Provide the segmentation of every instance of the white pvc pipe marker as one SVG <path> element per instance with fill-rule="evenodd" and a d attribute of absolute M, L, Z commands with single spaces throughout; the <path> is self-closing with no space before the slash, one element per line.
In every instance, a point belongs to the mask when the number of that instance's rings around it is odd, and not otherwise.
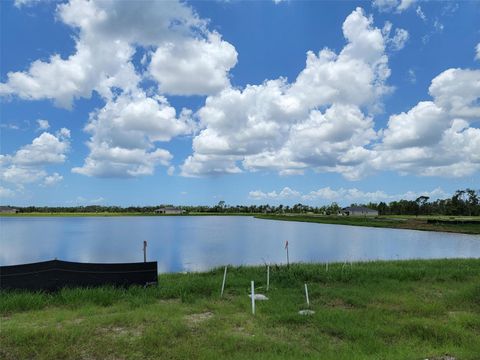
<path fill-rule="evenodd" d="M 255 294 L 254 285 L 254 281 L 251 281 L 251 298 L 252 310 L 252 314 L 255 315 Z"/>
<path fill-rule="evenodd" d="M 306 282 L 305 284 L 305 292 L 307 304 L 309 307 L 310 305 L 308 292 L 308 288 Z"/>
<path fill-rule="evenodd" d="M 270 290 L 269 289 L 269 284 L 270 280 L 269 282 L 270 276 L 270 267 L 271 266 L 267 265 L 267 286 L 266 291 Z"/>
<path fill-rule="evenodd" d="M 221 291 L 221 297 L 223 297 L 224 289 L 226 280 L 227 270 L 227 266 L 225 266 L 224 274 L 223 279 Z"/>

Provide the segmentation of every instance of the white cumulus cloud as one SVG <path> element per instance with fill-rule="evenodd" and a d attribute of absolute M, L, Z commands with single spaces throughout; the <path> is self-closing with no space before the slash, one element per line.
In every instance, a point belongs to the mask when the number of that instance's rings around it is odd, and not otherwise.
<path fill-rule="evenodd" d="M 149 68 L 150 75 L 158 82 L 160 92 L 175 95 L 205 95 L 214 94 L 231 85 L 228 76 L 229 70 L 237 63 L 237 53 L 234 47 L 227 42 L 222 40 L 218 33 L 210 33 L 206 39 L 192 39 L 182 42 L 169 42 L 159 46 L 153 54 Z"/>
<path fill-rule="evenodd" d="M 69 143 L 68 138 L 61 135 L 56 136 L 47 132 L 45 132 L 33 140 L 31 144 L 26 145 L 21 148 L 11 157 L 10 161 L 14 164 L 18 165 L 31 166 L 55 164 L 63 163 L 66 158 L 66 153 L 69 149 Z"/>
<path fill-rule="evenodd" d="M 272 199 L 276 200 L 278 199 L 282 199 L 297 198 L 301 196 L 301 193 L 292 189 L 288 187 L 284 187 L 281 191 L 278 192 L 274 191 L 268 192 L 264 192 L 259 190 L 251 191 L 249 193 L 249 198 L 256 200 Z"/>
<path fill-rule="evenodd" d="M 391 40 L 391 45 L 393 49 L 393 50 L 397 51 L 402 49 L 405 45 L 409 37 L 409 34 L 407 30 L 399 28 L 400 29 L 396 29 L 395 33 L 392 39 Z"/>
<path fill-rule="evenodd" d="M 384 37 L 387 44 L 392 51 L 399 51 L 404 47 L 406 43 L 409 38 L 409 34 L 407 30 L 400 28 L 395 29 L 393 36 L 390 35 L 393 27 L 393 25 L 391 22 L 387 21 L 382 29 L 382 33 Z"/>
<path fill-rule="evenodd" d="M 275 191 L 266 192 L 259 190 L 250 191 L 248 197 L 253 200 L 260 201 L 266 201 L 279 202 L 286 201 L 295 202 L 302 201 L 310 203 L 324 204 L 334 202 L 345 204 L 353 203 L 384 202 L 389 202 L 402 199 L 409 200 L 414 200 L 420 196 L 427 196 L 432 200 L 450 196 L 439 187 L 430 191 L 415 192 L 411 191 L 399 194 L 389 194 L 382 190 L 372 191 L 363 191 L 356 188 L 343 188 L 333 189 L 330 187 L 325 187 L 305 193 L 286 187 L 279 191 Z"/>
<path fill-rule="evenodd" d="M 43 181 L 43 185 L 46 186 L 52 186 L 62 181 L 63 180 L 63 176 L 62 176 L 58 173 L 54 173 L 45 177 Z"/>
<path fill-rule="evenodd" d="M 480 92 L 480 70 L 474 70 L 454 68 L 445 71 L 433 79 L 428 91 L 433 97 L 435 102 L 453 117 L 458 117 L 468 119 L 480 119 L 480 106 L 479 102 Z"/>
<path fill-rule="evenodd" d="M 67 204 L 77 206 L 93 205 L 97 205 L 102 203 L 105 202 L 105 198 L 101 197 L 90 199 L 88 199 L 82 196 L 77 196 L 75 200 L 73 200 L 67 201 Z"/>
<path fill-rule="evenodd" d="M 64 163 L 66 159 L 66 155 L 70 148 L 70 142 L 69 140 L 70 134 L 68 129 L 62 129 L 55 135 L 48 132 L 44 132 L 34 139 L 31 144 L 24 145 L 12 155 L 0 155 L 0 180 L 20 186 L 23 184 L 33 183 L 41 181 L 48 182 L 57 177 L 55 174 L 49 175 L 45 169 L 48 166 Z M 48 175 L 53 178 L 47 179 Z"/>
<path fill-rule="evenodd" d="M 47 0 L 14 0 L 14 6 L 17 6 L 15 7 L 20 8 L 24 6 L 33 6 L 43 1 L 49 1 Z"/>
<path fill-rule="evenodd" d="M 193 125 L 190 121 L 190 112 L 186 109 L 177 116 L 176 110 L 168 104 L 167 100 L 163 96 L 148 97 L 142 90 L 131 94 L 122 94 L 112 101 L 107 102 L 104 108 L 90 114 L 90 120 L 85 129 L 92 136 L 87 144 L 90 152 L 83 166 L 73 168 L 72 172 L 90 176 L 105 177 L 130 177 L 153 174 L 156 165 L 169 166 L 172 155 L 167 150 L 157 147 L 156 142 L 165 142 L 176 136 L 191 133 Z"/>
<path fill-rule="evenodd" d="M 262 170 L 274 170 L 284 175 L 298 174 L 310 168 L 320 171 L 337 171 L 350 178 L 356 178 L 360 175 L 355 164 L 369 156 L 365 146 L 376 137 L 371 116 L 363 114 L 363 109 L 378 110 L 380 97 L 390 91 L 386 81 L 390 74 L 385 48 L 385 40 L 380 29 L 373 27 L 373 20 L 365 15 L 361 8 L 357 8 L 344 21 L 343 30 L 347 43 L 338 55 L 327 47 L 318 53 L 308 52 L 305 67 L 293 82 L 289 83 L 284 79 L 268 80 L 259 85 L 248 85 L 244 89 L 228 88 L 213 96 L 208 97 L 204 106 L 196 113 L 201 129 L 193 141 L 194 154 L 187 158 L 181 169 L 184 176 L 192 176 Z"/>
<path fill-rule="evenodd" d="M 473 174 L 480 169 L 480 129 L 474 126 L 480 118 L 480 108 L 478 104 L 480 97 L 480 70 L 456 69 L 447 69 L 432 80 L 429 91 L 434 101 L 421 101 L 407 112 L 390 116 L 387 127 L 383 132 L 381 142 L 375 147 L 374 156 L 371 162 L 372 166 L 381 170 L 392 169 L 405 174 L 409 173 L 428 176 L 461 177 Z"/>
<path fill-rule="evenodd" d="M 418 6 L 416 9 L 416 13 L 418 17 L 420 17 L 425 23 L 427 20 L 427 18 L 422 9 L 421 6 Z"/>
<path fill-rule="evenodd" d="M 395 12 L 400 13 L 406 10 L 412 6 L 416 1 L 417 0 L 373 0 L 372 3 L 373 7 L 377 8 L 380 12 Z"/>
<path fill-rule="evenodd" d="M 90 114 L 85 130 L 90 136 L 87 145 L 90 151 L 83 164 L 72 169 L 74 173 L 102 177 L 130 177 L 153 174 L 157 166 L 165 166 L 167 173 L 173 174 L 172 155 L 163 144 L 178 136 L 193 136 L 192 153 L 178 169 L 183 176 L 234 174 L 245 171 L 273 171 L 283 175 L 298 175 L 306 171 L 335 172 L 353 180 L 380 170 L 438 176 L 465 176 L 479 170 L 480 130 L 477 126 L 480 115 L 480 70 L 448 69 L 433 79 L 429 91 L 431 98 L 419 102 L 406 111 L 390 115 L 386 129 L 375 128 L 374 118 L 382 109 L 382 97 L 394 90 L 386 83 L 390 75 L 387 52 L 401 50 L 409 39 L 408 32 L 387 22 L 382 30 L 374 26 L 373 18 L 358 7 L 347 16 L 342 26 L 345 44 L 338 52 L 327 48 L 307 52 L 305 65 L 295 79 L 278 78 L 242 87 L 233 87 L 230 82 L 230 71 L 237 63 L 237 50 L 216 32 L 208 29 L 208 21 L 200 18 L 191 7 L 180 1 L 153 1 L 71 0 L 57 6 L 57 18 L 75 31 L 75 51 L 68 55 L 53 54 L 47 59 L 34 61 L 23 71 L 10 71 L 0 86 L 0 95 L 30 100 L 51 99 L 57 106 L 71 108 L 77 99 L 99 94 L 105 104 Z M 38 119 L 38 130 L 44 131 L 29 144 L 10 155 L 1 155 L 2 180 L 21 184 L 31 182 L 55 183 L 62 175 L 47 174 L 47 166 L 64 163 L 69 149 L 70 130 L 63 129 L 54 134 L 45 131 L 50 125 L 47 120 Z M 176 110 L 166 98 L 170 95 L 207 95 L 203 106 L 194 114 L 188 109 Z M 381 11 L 403 12 L 414 4 L 413 0 L 375 0 L 372 4 Z M 437 32 L 442 31 L 443 25 L 436 19 L 433 24 Z M 426 19 L 419 5 L 416 14 Z M 135 54 L 141 59 L 140 65 L 132 60 Z M 31 1 L 17 0 L 17 7 Z M 152 87 L 147 90 L 142 89 L 146 81 Z M 480 43 L 475 58 L 480 59 Z M 411 68 L 410 73 L 412 81 L 416 76 Z"/>
<path fill-rule="evenodd" d="M 73 172 L 90 176 L 111 177 L 127 177 L 153 174 L 155 167 L 160 164 L 168 166 L 172 156 L 168 151 L 157 147 L 157 142 L 166 142 L 174 137 L 191 133 L 193 129 L 193 123 L 190 119 L 191 112 L 185 108 L 178 114 L 163 95 L 211 95 L 230 87 L 229 70 L 237 63 L 237 53 L 234 47 L 222 39 L 220 34 L 208 30 L 206 21 L 200 18 L 191 7 L 180 1 L 155 1 L 71 0 L 57 6 L 57 18 L 77 32 L 75 38 L 75 52 L 65 57 L 55 53 L 47 60 L 35 60 L 26 71 L 9 71 L 5 83 L 0 84 L 0 95 L 17 97 L 27 100 L 52 99 L 57 106 L 71 109 L 76 99 L 91 97 L 93 92 L 98 93 L 105 102 L 104 107 L 93 112 L 85 129 L 92 136 L 87 144 L 90 150 L 83 166 L 72 168 Z M 142 90 L 140 82 L 145 79 L 154 80 L 158 92 Z M 141 67 L 135 67 L 132 59 L 136 52 L 143 53 Z M 42 122 L 39 126 L 45 130 L 48 123 Z"/>
<path fill-rule="evenodd" d="M 50 126 L 48 120 L 40 119 L 37 120 L 38 128 L 37 130 L 46 130 L 50 128 Z"/>
<path fill-rule="evenodd" d="M 26 71 L 8 72 L 6 83 L 0 84 L 0 96 L 15 96 L 29 100 L 52 99 L 57 106 L 71 108 L 74 100 L 80 98 L 89 98 L 94 90 L 107 100 L 115 96 L 111 89 L 134 90 L 144 74 L 137 73 L 131 59 L 138 47 L 142 48 L 146 51 L 153 51 L 149 68 L 151 76 L 159 82 L 159 90 L 163 93 L 187 95 L 196 94 L 204 95 L 216 92 L 229 85 L 228 70 L 236 64 L 237 54 L 234 47 L 222 39 L 219 34 L 207 30 L 205 21 L 199 17 L 190 7 L 178 1 L 150 1 L 72 0 L 57 6 L 57 16 L 62 22 L 78 31 L 75 53 L 64 58 L 57 54 L 52 55 L 48 61 L 35 60 Z"/>
<path fill-rule="evenodd" d="M 92 135 L 87 145 L 91 150 L 82 167 L 72 168 L 73 172 L 91 176 L 110 177 L 126 177 L 152 174 L 157 164 L 168 166 L 172 156 L 168 151 L 157 147 L 157 141 L 165 142 L 174 137 L 191 133 L 193 129 L 193 123 L 189 118 L 192 113 L 185 109 L 179 115 L 162 94 L 177 95 L 210 95 L 230 87 L 229 70 L 237 63 L 237 53 L 234 47 L 222 39 L 220 34 L 208 30 L 206 21 L 202 19 L 187 5 L 179 1 L 160 2 L 156 1 L 71 0 L 57 6 L 57 18 L 77 31 L 76 52 L 64 58 L 57 54 L 52 55 L 48 61 L 38 60 L 33 62 L 26 71 L 8 72 L 6 83 L 0 84 L 0 96 L 16 96 L 28 100 L 52 99 L 57 106 L 71 108 L 76 99 L 90 97 L 95 90 L 104 100 L 105 106 L 91 114 L 85 130 Z M 160 95 L 140 89 L 140 80 L 147 78 L 155 81 Z M 132 58 L 136 51 L 144 51 L 142 60 L 143 70 L 135 68 Z"/>

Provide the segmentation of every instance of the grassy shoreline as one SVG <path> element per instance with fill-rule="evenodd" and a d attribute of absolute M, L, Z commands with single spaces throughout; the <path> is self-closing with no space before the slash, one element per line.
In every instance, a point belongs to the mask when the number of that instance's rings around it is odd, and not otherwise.
<path fill-rule="evenodd" d="M 416 230 L 442 232 L 447 232 L 469 234 L 480 234 L 480 220 L 477 216 L 473 219 L 478 219 L 478 223 L 470 224 L 444 223 L 428 223 L 429 219 L 448 219 L 448 217 L 422 217 L 398 216 L 371 218 L 357 217 L 335 216 L 296 215 L 256 215 L 255 218 L 267 220 L 292 221 L 342 225 L 387 228 Z"/>
<path fill-rule="evenodd" d="M 28 358 L 33 359 L 157 359 L 210 359 L 214 358 L 243 359 L 438 359 L 447 354 L 458 359 L 477 359 L 480 352 L 480 259 L 422 260 L 356 263 L 352 265 L 330 264 L 327 272 L 324 264 L 294 264 L 288 269 L 284 266 L 271 266 L 271 291 L 265 292 L 265 267 L 241 267 L 229 268 L 224 298 L 219 297 L 223 268 L 203 273 L 179 274 L 160 274 L 158 287 L 119 289 L 110 288 L 88 289 L 66 289 L 54 294 L 5 292 L 0 296 L 0 357 L 4 359 Z M 248 294 L 250 280 L 256 280 L 257 292 L 264 292 L 271 300 L 257 303 L 257 315 L 251 315 Z M 309 286 L 310 302 L 315 314 L 307 317 L 298 315 L 298 310 L 306 308 L 303 290 L 305 281 Z"/>

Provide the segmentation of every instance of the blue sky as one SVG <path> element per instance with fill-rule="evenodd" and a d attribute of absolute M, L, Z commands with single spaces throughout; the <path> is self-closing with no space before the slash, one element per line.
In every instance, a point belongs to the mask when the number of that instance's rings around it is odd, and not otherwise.
<path fill-rule="evenodd" d="M 401 0 L 376 0 L 372 2 L 256 1 L 123 2 L 73 0 L 66 2 L 19 0 L 1 2 L 1 95 L 0 203 L 18 205 L 89 205 L 215 204 L 222 199 L 230 204 L 270 203 L 347 204 L 352 202 L 389 201 L 425 194 L 433 198 L 450 196 L 457 188 L 480 188 L 480 4 L 476 2 L 448 2 Z"/>

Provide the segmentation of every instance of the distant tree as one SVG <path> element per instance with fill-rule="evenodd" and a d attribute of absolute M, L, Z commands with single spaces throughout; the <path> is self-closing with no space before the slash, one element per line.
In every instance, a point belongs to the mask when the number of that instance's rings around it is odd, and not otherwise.
<path fill-rule="evenodd" d="M 424 205 L 428 202 L 429 198 L 428 196 L 422 196 L 424 195 L 420 196 L 415 200 L 415 201 L 417 205 L 417 211 L 416 215 L 418 216 L 418 214 L 422 212 L 422 209 L 426 206 Z"/>
<path fill-rule="evenodd" d="M 387 215 L 388 209 L 388 205 L 384 202 L 380 202 L 377 207 L 377 209 L 379 213 L 379 215 Z"/>
<path fill-rule="evenodd" d="M 329 215 L 336 215 L 340 212 L 341 208 L 336 202 L 332 202 L 329 206 L 327 206 L 326 210 L 326 214 Z"/>
<path fill-rule="evenodd" d="M 467 188 L 465 191 L 468 196 L 467 205 L 468 210 L 468 214 L 469 216 L 474 215 L 479 215 L 478 208 L 479 204 L 479 200 L 477 192 L 474 190 Z"/>

